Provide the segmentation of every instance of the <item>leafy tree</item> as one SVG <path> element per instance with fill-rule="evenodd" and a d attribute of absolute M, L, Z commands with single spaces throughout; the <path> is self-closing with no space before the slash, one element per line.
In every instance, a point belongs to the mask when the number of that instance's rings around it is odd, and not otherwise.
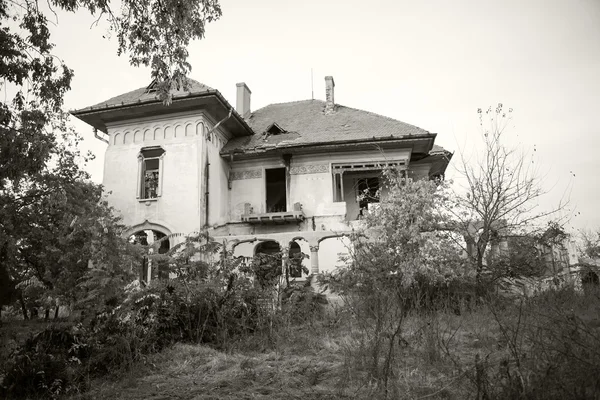
<path fill-rule="evenodd" d="M 368 213 L 364 219 L 365 227 L 351 235 L 351 244 L 346 267 L 323 279 L 332 290 L 340 294 L 354 316 L 368 346 L 370 361 L 368 368 L 372 377 L 382 381 L 385 387 L 392 372 L 396 344 L 402 340 L 402 328 L 406 317 L 411 310 L 431 307 L 431 288 L 446 288 L 462 276 L 464 270 L 460 256 L 460 250 L 455 244 L 450 232 L 437 229 L 450 223 L 444 210 L 447 197 L 444 184 L 431 181 L 419 181 L 405 180 L 401 174 L 391 170 L 384 173 L 387 196 L 381 196 L 380 206 Z"/>
<path fill-rule="evenodd" d="M 516 148 L 508 146 L 505 142 L 505 132 L 511 119 L 512 109 L 506 110 L 501 103 L 494 110 L 491 106 L 485 111 L 478 109 L 483 147 L 479 157 L 472 160 L 462 154 L 458 170 L 465 183 L 457 193 L 456 202 L 450 210 L 454 215 L 457 229 L 463 234 L 479 280 L 485 264 L 486 249 L 498 238 L 525 229 L 532 233 L 535 224 L 565 208 L 567 204 L 563 200 L 555 208 L 543 211 L 538 208 L 539 199 L 547 193 L 543 188 L 541 178 L 531 155 Z"/>
<path fill-rule="evenodd" d="M 4 93 L 0 108 L 0 288 L 3 305 L 18 296 L 17 284 L 35 276 L 50 290 L 68 297 L 88 262 L 79 256 L 108 252 L 99 257 L 102 265 L 116 255 L 107 253 L 122 247 L 114 235 L 96 237 L 95 246 L 113 245 L 107 248 L 95 247 L 85 241 L 98 232 L 98 223 L 103 220 L 105 225 L 100 232 L 111 232 L 116 226 L 105 205 L 101 203 L 100 188 L 88 182 L 88 175 L 79 168 L 88 159 L 79 153 L 77 145 L 81 138 L 68 127 L 68 114 L 62 110 L 64 94 L 70 89 L 73 72 L 61 59 L 52 53 L 54 47 L 49 28 L 57 8 L 66 12 L 89 12 L 100 19 L 106 18 L 111 34 L 117 38 L 117 55 L 127 53 L 132 66 L 150 66 L 152 78 L 157 80 L 157 96 L 168 104 L 172 89 L 187 85 L 185 77 L 191 68 L 186 47 L 190 41 L 204 37 L 206 23 L 216 20 L 222 15 L 218 0 L 123 0 L 117 13 L 106 0 L 87 0 L 80 2 L 65 0 L 50 0 L 45 5 L 32 0 L 0 0 L 0 87 Z M 76 251 L 84 242 L 89 244 L 81 251 Z M 99 218 L 94 224 L 92 217 Z"/>

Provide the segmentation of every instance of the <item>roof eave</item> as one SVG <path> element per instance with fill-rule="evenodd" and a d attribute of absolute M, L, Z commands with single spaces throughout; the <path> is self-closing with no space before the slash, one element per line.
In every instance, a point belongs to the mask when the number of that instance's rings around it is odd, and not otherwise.
<path fill-rule="evenodd" d="M 431 149 L 437 133 L 427 133 L 423 134 L 408 135 L 401 137 L 377 137 L 361 139 L 355 139 L 343 141 L 332 141 L 312 143 L 303 143 L 294 145 L 261 147 L 257 147 L 250 149 L 228 149 L 221 151 L 221 156 L 241 156 L 241 158 L 247 158 L 260 157 L 270 153 L 298 152 L 304 150 L 316 150 L 320 152 L 326 151 L 330 149 L 339 151 L 341 147 L 353 147 L 372 144 L 383 145 L 392 145 L 396 143 L 406 142 L 411 140 L 415 141 L 430 140 L 428 148 Z"/>
<path fill-rule="evenodd" d="M 95 108 L 91 107 L 70 111 L 70 114 L 87 123 L 93 127 L 107 134 L 107 128 L 105 122 L 100 115 L 127 109 L 133 109 L 162 104 L 161 100 L 155 100 L 149 100 L 133 103 L 102 107 Z M 172 104 L 180 104 L 184 101 L 214 96 L 227 111 L 233 110 L 232 115 L 244 129 L 247 135 L 253 134 L 253 131 L 246 121 L 224 97 L 218 90 L 208 90 L 204 92 L 189 94 L 186 96 L 180 96 L 173 99 Z"/>

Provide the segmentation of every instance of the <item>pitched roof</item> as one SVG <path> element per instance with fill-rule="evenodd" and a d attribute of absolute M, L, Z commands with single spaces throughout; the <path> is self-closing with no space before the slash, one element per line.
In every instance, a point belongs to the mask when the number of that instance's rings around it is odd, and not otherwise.
<path fill-rule="evenodd" d="M 329 114 L 325 113 L 325 102 L 320 100 L 306 100 L 286 103 L 272 104 L 253 112 L 246 120 L 256 135 L 237 138 L 229 141 L 222 151 L 227 152 L 233 150 L 251 150 L 267 146 L 286 147 L 291 147 L 299 145 L 344 142 L 356 140 L 381 139 L 383 138 L 396 139 L 418 135 L 428 135 L 430 132 L 409 124 L 370 112 L 339 105 L 335 105 L 335 111 Z M 268 135 L 264 132 L 274 123 L 278 124 L 286 133 Z"/>
<path fill-rule="evenodd" d="M 117 96 L 97 104 L 74 111 L 78 113 L 85 111 L 94 109 L 105 108 L 123 105 L 128 105 L 150 101 L 156 101 L 158 98 L 156 92 L 147 90 L 152 84 L 150 86 L 137 89 Z M 184 91 L 182 87 L 180 90 L 173 91 L 173 99 L 187 96 L 191 94 L 195 94 L 215 90 L 210 87 L 197 81 L 188 78 L 189 89 Z"/>

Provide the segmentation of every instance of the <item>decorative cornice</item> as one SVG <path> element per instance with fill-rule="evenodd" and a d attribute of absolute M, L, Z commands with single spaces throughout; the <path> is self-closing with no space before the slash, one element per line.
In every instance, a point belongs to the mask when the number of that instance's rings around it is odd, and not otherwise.
<path fill-rule="evenodd" d="M 322 173 L 326 173 L 330 172 L 330 164 L 310 164 L 308 165 L 304 165 L 292 166 L 290 169 L 290 174 L 293 175 L 307 174 Z"/>
<path fill-rule="evenodd" d="M 254 179 L 261 178 L 262 176 L 262 170 L 260 169 L 249 169 L 251 170 L 231 171 L 230 179 L 233 180 Z"/>

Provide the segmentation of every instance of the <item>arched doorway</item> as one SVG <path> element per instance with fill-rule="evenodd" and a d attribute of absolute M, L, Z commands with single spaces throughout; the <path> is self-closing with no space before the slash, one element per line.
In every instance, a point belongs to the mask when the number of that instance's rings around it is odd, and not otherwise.
<path fill-rule="evenodd" d="M 289 255 L 288 253 L 290 263 L 289 270 L 289 278 L 302 278 L 303 267 L 302 263 L 303 259 L 301 247 L 296 241 L 291 241 L 289 248 Z"/>
<path fill-rule="evenodd" d="M 588 270 L 582 273 L 582 284 L 584 291 L 588 291 L 592 289 L 596 289 L 600 286 L 600 281 L 599 277 L 597 273 L 591 270 Z"/>
<path fill-rule="evenodd" d="M 255 276 L 259 284 L 264 288 L 268 287 L 276 282 L 282 271 L 282 256 L 281 247 L 278 242 L 271 240 L 263 241 L 256 245 L 254 252 L 253 262 Z"/>
<path fill-rule="evenodd" d="M 136 231 L 128 238 L 131 243 L 149 247 L 148 254 L 166 254 L 170 249 L 170 242 L 165 233 L 151 229 Z M 165 262 L 161 263 L 153 262 L 145 255 L 140 266 L 139 277 L 140 280 L 148 284 L 154 279 L 168 279 L 169 277 L 168 264 Z"/>

